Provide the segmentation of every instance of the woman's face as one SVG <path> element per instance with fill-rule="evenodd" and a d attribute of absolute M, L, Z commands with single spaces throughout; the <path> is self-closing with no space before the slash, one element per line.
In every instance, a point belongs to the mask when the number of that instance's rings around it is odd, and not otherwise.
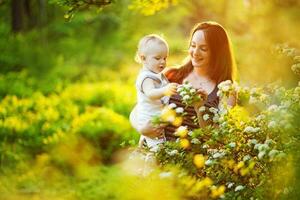
<path fill-rule="evenodd" d="M 209 66 L 210 54 L 210 50 L 206 41 L 205 38 L 204 32 L 202 30 L 198 30 L 193 34 L 189 49 L 189 53 L 193 67 L 201 67 L 205 68 Z"/>

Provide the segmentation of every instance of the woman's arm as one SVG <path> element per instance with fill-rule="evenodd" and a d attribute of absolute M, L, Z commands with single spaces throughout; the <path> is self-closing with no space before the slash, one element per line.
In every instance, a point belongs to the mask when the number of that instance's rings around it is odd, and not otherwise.
<path fill-rule="evenodd" d="M 238 95 L 237 92 L 232 93 L 234 94 L 229 95 L 228 99 L 227 100 L 227 105 L 232 106 L 230 107 L 234 107 L 237 103 L 237 99 Z"/>

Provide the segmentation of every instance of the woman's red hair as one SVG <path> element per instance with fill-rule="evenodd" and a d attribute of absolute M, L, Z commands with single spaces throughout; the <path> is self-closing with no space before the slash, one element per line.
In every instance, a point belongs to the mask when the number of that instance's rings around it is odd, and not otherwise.
<path fill-rule="evenodd" d="M 208 73 L 209 77 L 217 83 L 217 84 L 223 81 L 228 80 L 234 80 L 234 75 L 236 66 L 229 38 L 225 30 L 222 26 L 215 22 L 205 22 L 196 24 L 191 33 L 190 42 L 195 32 L 201 29 L 204 33 L 207 44 L 210 51 L 210 68 L 208 69 Z M 188 61 L 178 68 L 173 68 L 169 70 L 165 74 L 169 81 L 181 84 L 184 78 L 188 76 L 188 74 L 192 72 L 193 68 L 190 58 Z"/>

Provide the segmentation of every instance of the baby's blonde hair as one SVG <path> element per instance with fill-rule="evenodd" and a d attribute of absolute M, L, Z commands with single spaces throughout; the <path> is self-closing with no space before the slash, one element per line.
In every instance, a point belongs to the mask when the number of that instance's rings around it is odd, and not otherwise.
<path fill-rule="evenodd" d="M 145 53 L 148 46 L 147 45 L 151 43 L 149 42 L 157 42 L 166 45 L 167 49 L 169 48 L 167 43 L 165 39 L 163 37 L 156 34 L 149 34 L 140 39 L 139 43 L 138 44 L 137 51 L 135 57 L 135 61 L 139 63 L 141 63 L 142 60 L 141 57 L 144 56 Z"/>

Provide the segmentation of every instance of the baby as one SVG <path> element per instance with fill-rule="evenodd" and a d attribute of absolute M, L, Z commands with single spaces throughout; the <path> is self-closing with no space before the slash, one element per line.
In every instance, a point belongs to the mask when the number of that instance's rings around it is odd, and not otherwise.
<path fill-rule="evenodd" d="M 137 96 L 137 112 L 138 130 L 140 130 L 144 127 L 154 126 L 151 122 L 154 116 L 159 116 L 163 108 L 163 97 L 172 95 L 176 93 L 177 83 L 169 83 L 167 79 L 162 72 L 166 65 L 166 60 L 168 56 L 169 51 L 167 42 L 159 36 L 154 34 L 150 34 L 143 37 L 140 41 L 138 47 L 136 58 L 138 62 L 142 64 L 142 68 L 138 75 L 136 82 Z M 164 133 L 162 132 L 160 137 L 152 138 L 142 135 L 140 139 L 140 145 L 141 141 L 145 140 L 147 145 L 151 149 L 149 150 L 155 151 L 160 143 L 164 143 L 165 139 Z"/>

